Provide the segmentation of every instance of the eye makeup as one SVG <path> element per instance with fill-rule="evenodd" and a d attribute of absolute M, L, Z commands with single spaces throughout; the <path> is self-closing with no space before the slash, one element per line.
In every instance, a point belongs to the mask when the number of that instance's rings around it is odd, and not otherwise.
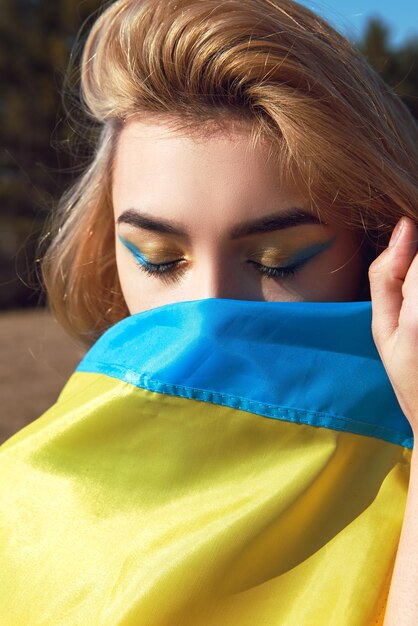
<path fill-rule="evenodd" d="M 292 262 L 297 264 L 303 262 L 307 261 L 315 257 L 332 246 L 336 238 L 337 237 L 332 237 L 332 238 L 324 242 L 315 243 L 300 251 L 293 257 Z"/>
<path fill-rule="evenodd" d="M 259 272 L 273 278 L 287 278 L 294 275 L 306 264 L 311 260 L 332 246 L 335 240 L 335 236 L 327 241 L 314 243 L 300 250 L 292 256 L 284 255 L 283 252 L 273 248 L 267 248 L 261 253 L 251 255 L 247 262 L 253 264 Z"/>
<path fill-rule="evenodd" d="M 178 251 L 166 248 L 154 246 L 148 246 L 151 254 L 156 253 L 165 255 L 169 257 L 173 257 L 173 260 L 162 262 L 154 263 L 142 254 L 135 244 L 127 240 L 118 233 L 118 237 L 122 244 L 131 252 L 138 264 L 144 268 L 149 268 L 150 271 L 159 272 L 167 271 L 167 268 L 174 266 L 184 259 L 179 257 L 179 253 Z"/>
<path fill-rule="evenodd" d="M 301 242 L 305 243 L 307 239 L 297 236 L 286 239 L 287 245 L 283 245 L 283 235 L 277 242 L 270 235 L 269 240 L 258 246 L 252 251 L 248 246 L 243 250 L 242 260 L 250 264 L 261 274 L 274 278 L 287 278 L 292 276 L 310 261 L 332 246 L 336 238 L 336 236 L 323 240 L 323 233 L 320 241 L 315 241 L 300 248 Z M 181 252 L 164 244 L 160 245 L 148 242 L 143 246 L 148 252 L 147 256 L 133 243 L 125 239 L 122 235 L 118 234 L 119 240 L 131 253 L 142 270 L 149 274 L 163 274 L 168 275 L 181 272 L 183 264 L 188 261 Z M 295 242 L 298 248 L 294 250 Z M 162 256 L 167 260 L 161 261 Z"/>

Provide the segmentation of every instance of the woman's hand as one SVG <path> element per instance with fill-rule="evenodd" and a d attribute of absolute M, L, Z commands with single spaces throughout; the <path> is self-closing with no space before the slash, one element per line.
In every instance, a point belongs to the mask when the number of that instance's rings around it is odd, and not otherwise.
<path fill-rule="evenodd" d="M 416 439 L 418 435 L 418 255 L 417 251 L 418 229 L 410 218 L 402 217 L 396 225 L 391 237 L 388 248 L 371 264 L 369 271 L 373 315 L 372 328 L 374 340 L 402 410 L 409 421 Z"/>

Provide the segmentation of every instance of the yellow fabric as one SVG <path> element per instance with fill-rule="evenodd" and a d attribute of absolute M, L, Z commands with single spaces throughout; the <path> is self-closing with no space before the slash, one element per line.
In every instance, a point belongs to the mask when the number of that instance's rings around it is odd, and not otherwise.
<path fill-rule="evenodd" d="M 0 626 L 361 626 L 381 624 L 406 501 L 411 450 L 373 438 L 276 420 L 229 408 L 147 391 L 99 374 L 74 373 L 56 405 L 0 448 Z"/>

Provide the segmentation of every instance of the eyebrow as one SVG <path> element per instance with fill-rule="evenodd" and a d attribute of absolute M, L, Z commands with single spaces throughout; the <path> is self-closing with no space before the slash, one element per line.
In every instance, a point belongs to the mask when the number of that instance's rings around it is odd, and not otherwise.
<path fill-rule="evenodd" d="M 235 239 L 254 234 L 275 231 L 308 224 L 326 225 L 321 219 L 313 214 L 299 208 L 290 208 L 279 213 L 272 214 L 259 219 L 237 224 L 230 232 L 231 239 Z M 117 224 L 125 223 L 135 227 L 162 234 L 176 235 L 188 239 L 190 238 L 188 233 L 180 226 L 164 219 L 156 218 L 151 215 L 137 209 L 131 208 L 122 213 L 117 220 Z"/>

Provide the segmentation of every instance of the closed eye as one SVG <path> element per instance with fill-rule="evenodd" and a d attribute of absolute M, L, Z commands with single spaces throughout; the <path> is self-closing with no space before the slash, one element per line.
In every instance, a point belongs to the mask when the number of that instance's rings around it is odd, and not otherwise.
<path fill-rule="evenodd" d="M 267 266 L 248 259 L 247 263 L 253 265 L 258 272 L 268 277 L 285 279 L 295 275 L 308 261 L 307 260 L 287 266 L 273 267 Z M 186 260 L 184 258 L 167 263 L 157 264 L 142 261 L 137 261 L 139 268 L 149 275 L 157 275 L 177 274 L 183 271 L 182 263 Z"/>
<path fill-rule="evenodd" d="M 308 260 L 303 261 L 298 263 L 287 266 L 282 266 L 274 267 L 266 266 L 252 260 L 246 261 L 254 266 L 255 266 L 256 270 L 263 275 L 273 278 L 280 278 L 284 279 L 293 276 L 306 264 Z"/>
<path fill-rule="evenodd" d="M 251 264 L 256 270 L 259 273 L 270 278 L 288 279 L 295 275 L 310 261 L 332 245 L 334 238 L 329 241 L 313 245 L 301 251 L 293 262 L 285 266 L 275 266 L 265 265 L 253 259 L 247 259 L 247 263 Z M 132 253 L 139 268 L 147 274 L 166 278 L 172 280 L 177 280 L 187 264 L 187 259 L 182 258 L 163 263 L 152 263 L 141 254 L 134 244 L 132 244 L 119 235 L 119 239 Z"/>

